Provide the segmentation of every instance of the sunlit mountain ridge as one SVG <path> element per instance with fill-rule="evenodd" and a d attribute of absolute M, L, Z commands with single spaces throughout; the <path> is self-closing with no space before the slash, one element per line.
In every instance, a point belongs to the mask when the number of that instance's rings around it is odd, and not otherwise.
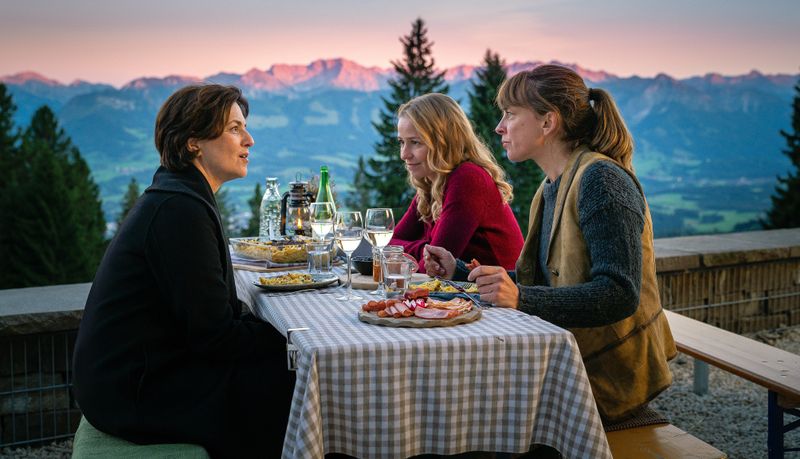
<path fill-rule="evenodd" d="M 349 89 L 363 91 L 378 91 L 388 88 L 387 81 L 396 74 L 392 68 L 366 67 L 345 58 L 317 59 L 307 65 L 275 64 L 265 70 L 253 68 L 242 74 L 223 72 L 203 77 L 184 75 L 171 75 L 164 77 L 147 77 L 135 78 L 121 88 L 141 88 L 147 85 L 170 85 L 202 81 L 240 85 L 251 90 L 274 92 L 294 91 L 299 92 L 322 88 Z M 33 71 L 26 71 L 12 75 L 0 77 L 0 81 L 18 85 L 37 84 L 53 87 L 64 84 Z M 445 80 L 455 82 L 471 79 L 479 67 L 472 65 L 461 65 L 445 69 Z M 588 70 L 574 64 L 561 64 L 572 68 L 584 77 L 592 81 L 601 81 L 616 77 L 608 72 Z M 541 64 L 540 60 L 529 62 L 517 62 L 507 65 L 511 74 Z M 69 85 L 92 84 L 82 81 L 77 81 Z"/>

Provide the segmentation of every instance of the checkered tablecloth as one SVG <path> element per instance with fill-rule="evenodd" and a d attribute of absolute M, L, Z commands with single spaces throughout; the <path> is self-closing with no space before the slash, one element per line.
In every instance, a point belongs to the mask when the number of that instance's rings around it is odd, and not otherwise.
<path fill-rule="evenodd" d="M 280 296 L 267 293 L 251 285 L 259 273 L 236 271 L 238 297 L 285 335 L 288 328 L 306 327 L 310 330 L 292 334 L 299 351 L 297 381 L 283 453 L 284 458 L 323 458 L 326 453 L 338 452 L 361 458 L 402 458 L 423 453 L 454 454 L 469 451 L 525 452 L 532 443 L 552 445 L 567 458 L 611 458 L 611 454 L 574 337 L 570 333 L 543 320 L 510 309 L 486 308 L 477 322 L 450 327 L 417 329 L 383 327 L 360 322 L 356 314 L 363 301 L 342 302 L 334 299 L 335 295 L 311 292 Z M 356 291 L 364 298 L 374 299 L 364 291 Z"/>

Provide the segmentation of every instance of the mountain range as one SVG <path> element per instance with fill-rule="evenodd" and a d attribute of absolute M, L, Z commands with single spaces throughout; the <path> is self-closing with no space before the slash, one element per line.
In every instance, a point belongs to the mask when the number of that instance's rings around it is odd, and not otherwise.
<path fill-rule="evenodd" d="M 278 176 L 284 189 L 299 173 L 306 178 L 327 163 L 341 192 L 347 190 L 358 156 L 371 156 L 377 135 L 372 125 L 382 108 L 394 70 L 362 66 L 346 59 L 323 59 L 304 65 L 276 64 L 266 70 L 252 69 L 242 74 L 223 73 L 202 77 L 174 75 L 162 78 L 140 77 L 121 87 L 83 81 L 64 84 L 30 71 L 0 78 L 10 91 L 18 108 L 15 120 L 20 127 L 27 125 L 33 112 L 43 104 L 49 105 L 88 162 L 101 189 L 107 220 L 114 220 L 130 176 L 147 185 L 159 160 L 152 143 L 153 126 L 157 109 L 170 94 L 183 85 L 203 81 L 237 85 L 242 88 L 252 105 L 248 125 L 255 139 L 248 178 L 225 185 L 242 211 L 255 183 L 267 176 Z M 657 234 L 666 235 L 727 231 L 747 227 L 769 207 L 776 175 L 785 175 L 790 162 L 781 152 L 786 144 L 778 131 L 789 128 L 793 87 L 800 75 L 765 75 L 755 71 L 737 77 L 714 74 L 678 80 L 662 73 L 654 77 L 620 77 L 604 71 L 586 69 L 574 64 L 564 64 L 576 70 L 591 86 L 607 89 L 615 98 L 637 144 L 634 163 L 653 211 Z M 452 95 L 469 110 L 467 92 L 478 67 L 464 65 L 443 69 Z M 535 66 L 539 61 L 509 63 L 510 74 Z"/>

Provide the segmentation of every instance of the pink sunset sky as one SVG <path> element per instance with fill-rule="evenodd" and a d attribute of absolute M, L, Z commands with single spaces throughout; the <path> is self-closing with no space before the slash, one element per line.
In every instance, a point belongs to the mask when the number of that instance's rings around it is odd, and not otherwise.
<path fill-rule="evenodd" d="M 314 1 L 230 0 L 153 0 L 119 1 L 75 0 L 64 1 L 30 0 L 4 3 L 0 9 L 0 76 L 31 70 L 66 83 L 77 79 L 121 85 L 140 76 L 190 75 L 204 77 L 221 71 L 242 73 L 252 68 L 266 69 L 275 63 L 304 64 L 320 58 L 343 57 L 368 66 L 387 67 L 402 55 L 398 37 L 409 33 L 411 21 L 420 16 L 426 21 L 437 65 L 442 68 L 462 64 L 478 65 L 487 47 L 497 52 L 509 62 L 554 59 L 624 76 L 651 76 L 662 72 L 678 78 L 715 72 L 729 75 L 746 73 L 754 69 L 767 73 L 799 73 L 800 63 L 800 0 L 743 1 L 739 0 L 607 0 L 603 2 L 568 0 L 444 0 L 371 1 L 363 0 Z"/>

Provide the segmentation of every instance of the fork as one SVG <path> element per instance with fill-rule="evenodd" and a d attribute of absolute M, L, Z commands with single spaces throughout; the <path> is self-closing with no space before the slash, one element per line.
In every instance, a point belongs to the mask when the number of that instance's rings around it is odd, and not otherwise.
<path fill-rule="evenodd" d="M 434 278 L 452 287 L 469 298 L 473 302 L 477 308 L 487 307 L 491 304 L 484 304 L 480 299 L 473 296 L 473 294 L 468 293 L 462 286 L 455 282 L 451 280 L 442 278 L 438 276 Z"/>

